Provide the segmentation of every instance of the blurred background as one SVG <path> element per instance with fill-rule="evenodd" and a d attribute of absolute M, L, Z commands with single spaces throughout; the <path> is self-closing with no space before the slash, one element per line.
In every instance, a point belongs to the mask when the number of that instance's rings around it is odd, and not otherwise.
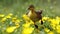
<path fill-rule="evenodd" d="M 60 16 L 59 14 L 60 12 L 60 0 L 0 0 L 0 14 L 6 14 L 13 13 L 15 15 L 19 16 L 20 19 L 21 15 L 22 15 L 27 12 L 27 9 L 29 5 L 33 4 L 34 5 L 36 10 L 38 10 L 42 9 L 43 10 L 43 14 L 41 15 L 46 16 L 52 17 L 59 16 Z"/>

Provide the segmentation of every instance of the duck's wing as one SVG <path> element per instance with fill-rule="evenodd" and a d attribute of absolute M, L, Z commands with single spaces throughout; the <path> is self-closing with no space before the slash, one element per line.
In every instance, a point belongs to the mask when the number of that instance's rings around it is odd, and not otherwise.
<path fill-rule="evenodd" d="M 35 14 L 39 14 L 37 15 L 42 14 L 42 10 L 40 10 L 35 12 L 37 13 Z"/>
<path fill-rule="evenodd" d="M 38 10 L 40 11 L 36 11 L 37 17 L 38 19 L 42 19 L 42 15 L 40 14 L 42 14 L 42 10 Z"/>

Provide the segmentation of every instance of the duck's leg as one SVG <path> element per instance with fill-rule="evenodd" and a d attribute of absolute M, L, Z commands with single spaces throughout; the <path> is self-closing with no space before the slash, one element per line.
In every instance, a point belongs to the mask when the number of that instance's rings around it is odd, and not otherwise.
<path fill-rule="evenodd" d="M 45 27 L 42 20 L 41 21 L 41 28 L 43 28 L 44 30 Z"/>
<path fill-rule="evenodd" d="M 43 21 L 41 19 L 41 25 L 43 25 Z"/>
<path fill-rule="evenodd" d="M 38 28 L 38 27 L 35 23 L 34 25 L 37 30 Z"/>
<path fill-rule="evenodd" d="M 34 20 L 34 25 L 37 30 L 38 28 L 38 24 L 37 26 Z"/>
<path fill-rule="evenodd" d="M 36 29 L 37 33 L 41 31 L 38 29 L 38 24 L 37 26 L 35 22 L 34 21 L 35 31 Z"/>

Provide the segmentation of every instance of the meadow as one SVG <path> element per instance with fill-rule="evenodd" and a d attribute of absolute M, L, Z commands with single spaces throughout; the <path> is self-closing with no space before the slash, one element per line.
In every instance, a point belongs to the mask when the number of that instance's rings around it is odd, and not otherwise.
<path fill-rule="evenodd" d="M 0 0 L 0 34 L 60 34 L 60 3 L 59 5 L 60 1 L 59 3 L 60 0 Z M 37 31 L 34 25 L 34 23 L 26 14 L 26 13 L 28 10 L 27 9 L 29 6 L 30 5 L 33 4 L 35 6 L 35 10 L 43 10 L 42 15 L 43 16 L 42 19 L 44 23 L 43 25 L 44 27 L 43 29 L 41 25 L 41 20 L 40 20 L 36 23 L 39 27 L 39 31 L 38 29 Z"/>

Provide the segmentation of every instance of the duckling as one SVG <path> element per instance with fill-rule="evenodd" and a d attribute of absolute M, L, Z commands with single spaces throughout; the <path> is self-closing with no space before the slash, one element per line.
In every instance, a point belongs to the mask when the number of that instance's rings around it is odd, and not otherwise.
<path fill-rule="evenodd" d="M 35 8 L 34 5 L 30 5 L 28 8 L 29 11 L 25 14 L 34 22 L 34 25 L 38 30 L 38 27 L 35 23 L 36 22 L 40 20 L 41 20 L 41 25 L 43 24 L 42 17 L 41 13 L 42 15 L 42 10 L 36 11 L 35 12 Z"/>

